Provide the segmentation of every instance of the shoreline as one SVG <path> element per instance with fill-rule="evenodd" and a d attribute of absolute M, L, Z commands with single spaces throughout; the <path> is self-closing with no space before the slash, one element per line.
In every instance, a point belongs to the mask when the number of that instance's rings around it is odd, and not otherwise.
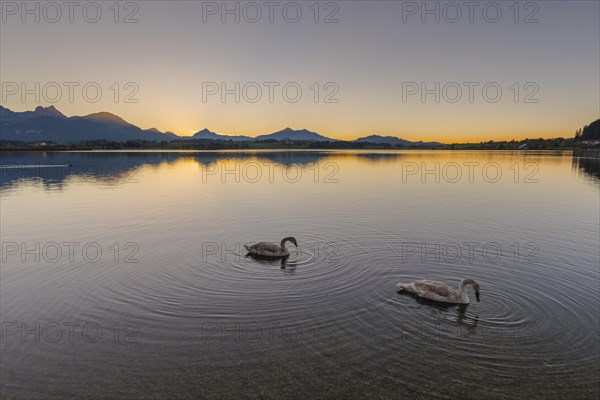
<path fill-rule="evenodd" d="M 507 148 L 492 148 L 484 147 L 478 148 L 469 146 L 463 147 L 456 146 L 454 147 L 447 146 L 433 147 L 378 147 L 345 148 L 317 147 L 312 148 L 304 147 L 193 147 L 168 147 L 164 148 L 158 147 L 100 147 L 78 146 L 37 146 L 33 147 L 0 147 L 0 153 L 5 152 L 48 152 L 71 151 L 132 151 L 139 152 L 150 151 L 154 152 L 159 151 L 173 152 L 182 151 L 265 151 L 269 150 L 274 151 L 329 151 L 336 150 L 359 151 L 403 151 L 407 150 L 414 151 L 509 151 L 532 152 L 562 151 L 585 152 L 594 152 L 600 154 L 600 147 L 576 147 L 529 149 Z"/>

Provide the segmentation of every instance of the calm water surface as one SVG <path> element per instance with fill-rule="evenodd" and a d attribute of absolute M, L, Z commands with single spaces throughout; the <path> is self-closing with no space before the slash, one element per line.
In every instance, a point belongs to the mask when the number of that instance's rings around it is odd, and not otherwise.
<path fill-rule="evenodd" d="M 0 302 L 2 329 L 1 392 L 3 398 L 309 398 L 361 398 L 596 399 L 599 395 L 599 210 L 600 166 L 598 159 L 573 156 L 571 152 L 436 152 L 432 151 L 364 152 L 298 152 L 109 152 L 1 153 L 0 172 L 2 263 L 0 273 Z M 424 278 L 440 280 L 453 286 L 469 275 L 481 284 L 481 302 L 459 307 L 427 303 L 395 292 L 395 283 Z M 242 245 L 259 241 L 276 241 L 293 234 L 300 246 L 283 262 L 246 258 Z"/>

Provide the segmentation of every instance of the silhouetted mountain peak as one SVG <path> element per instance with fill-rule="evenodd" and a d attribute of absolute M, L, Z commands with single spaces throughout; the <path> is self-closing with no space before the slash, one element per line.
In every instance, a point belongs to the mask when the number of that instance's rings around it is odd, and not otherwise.
<path fill-rule="evenodd" d="M 214 132 L 213 132 L 206 128 L 203 129 L 197 132 L 192 135 L 193 138 L 215 138 L 219 136 L 219 135 Z"/>
<path fill-rule="evenodd" d="M 294 140 L 317 141 L 333 141 L 335 140 L 323 136 L 314 132 L 304 129 L 299 130 L 295 130 L 287 126 L 285 129 L 266 135 L 261 135 L 255 138 L 261 140 Z"/>
<path fill-rule="evenodd" d="M 114 114 L 107 112 L 98 112 L 81 117 L 79 118 L 100 122 L 109 123 L 121 125 L 125 125 L 130 126 L 128 125 L 132 125 L 120 117 Z"/>
<path fill-rule="evenodd" d="M 275 133 L 288 132 L 299 132 L 306 133 L 306 132 L 315 133 L 305 129 L 297 129 L 297 130 L 290 127 L 287 127 Z"/>
<path fill-rule="evenodd" d="M 206 128 L 205 128 L 193 134 L 192 139 L 198 139 L 221 140 L 228 140 L 239 141 L 252 140 L 252 138 L 245 136 L 235 136 L 223 135 L 213 132 Z"/>
<path fill-rule="evenodd" d="M 48 107 L 37 106 L 34 111 L 35 113 L 40 115 L 47 116 L 65 118 L 66 116 L 59 111 L 52 105 Z"/>
<path fill-rule="evenodd" d="M 392 136 L 386 135 L 388 136 L 375 134 L 374 135 L 370 135 L 369 137 L 376 138 L 392 138 L 399 139 L 403 140 L 403 139 L 398 137 Z"/>
<path fill-rule="evenodd" d="M 375 134 L 369 136 L 358 139 L 356 140 L 365 139 L 384 140 L 398 140 L 405 141 L 405 139 L 393 136 L 387 136 Z"/>
<path fill-rule="evenodd" d="M 385 144 L 393 146 L 399 146 L 397 145 L 406 146 L 437 146 L 441 144 L 437 142 L 421 142 L 423 141 L 414 142 L 393 136 L 370 135 L 370 136 L 358 138 L 353 142 L 363 142 L 377 144 Z"/>

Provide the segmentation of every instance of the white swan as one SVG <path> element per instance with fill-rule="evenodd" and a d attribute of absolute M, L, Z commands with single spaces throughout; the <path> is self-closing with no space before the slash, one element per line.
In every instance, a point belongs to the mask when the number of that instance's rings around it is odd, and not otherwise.
<path fill-rule="evenodd" d="M 469 304 L 469 298 L 465 290 L 465 285 L 471 285 L 475 291 L 476 301 L 480 301 L 479 285 L 473 278 L 466 278 L 461 281 L 457 290 L 452 288 L 441 282 L 425 280 L 419 280 L 409 283 L 398 283 L 396 287 L 398 291 L 404 291 L 415 294 L 419 297 L 440 302 L 459 304 Z"/>
<path fill-rule="evenodd" d="M 297 240 L 293 237 L 287 237 L 282 239 L 280 245 L 273 243 L 262 242 L 249 246 L 243 245 L 250 254 L 269 257 L 284 257 L 290 255 L 284 243 L 288 241 L 298 247 Z"/>

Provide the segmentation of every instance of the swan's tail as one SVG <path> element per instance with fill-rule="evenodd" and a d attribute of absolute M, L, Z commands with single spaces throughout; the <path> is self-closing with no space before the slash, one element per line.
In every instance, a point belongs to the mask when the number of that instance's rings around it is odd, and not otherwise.
<path fill-rule="evenodd" d="M 250 247 L 246 245 L 243 246 L 245 247 L 247 251 L 250 251 Z"/>

